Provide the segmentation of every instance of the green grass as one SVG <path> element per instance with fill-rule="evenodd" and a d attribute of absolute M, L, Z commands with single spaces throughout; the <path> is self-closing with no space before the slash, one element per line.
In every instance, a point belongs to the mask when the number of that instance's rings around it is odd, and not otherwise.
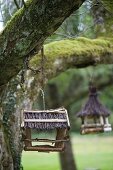
<path fill-rule="evenodd" d="M 72 135 L 72 139 L 73 149 L 74 155 L 76 159 L 78 170 L 84 170 L 87 168 L 97 168 L 100 170 L 113 170 L 113 141 L 112 132 L 111 135 L 104 135 L 104 134 L 99 136 L 95 135 L 92 136 L 88 135 L 83 136 L 79 135 Z M 48 153 L 30 152 L 23 152 L 22 161 L 22 165 L 23 163 L 24 170 L 60 170 L 60 166 L 58 154 L 56 153 Z"/>

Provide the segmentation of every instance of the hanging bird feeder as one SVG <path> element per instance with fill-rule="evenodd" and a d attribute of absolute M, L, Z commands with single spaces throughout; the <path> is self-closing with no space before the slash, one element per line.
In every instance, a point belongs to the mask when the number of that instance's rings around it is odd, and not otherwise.
<path fill-rule="evenodd" d="M 111 125 L 110 123 L 109 125 L 108 116 L 110 115 L 110 111 L 104 106 L 100 103 L 98 99 L 98 95 L 96 87 L 91 83 L 90 82 L 89 89 L 89 98 L 85 105 L 82 109 L 77 115 L 77 116 L 81 118 L 82 122 L 81 129 L 81 134 L 95 133 L 102 132 L 110 131 L 112 130 Z"/>
<path fill-rule="evenodd" d="M 66 142 L 68 140 L 67 133 L 70 127 L 69 119 L 68 117 L 67 110 L 64 108 L 58 108 L 60 109 L 50 110 L 40 110 L 34 111 L 24 110 L 22 113 L 22 120 L 21 127 L 23 130 L 23 134 L 24 146 L 25 144 L 24 149 L 26 151 L 31 151 L 48 152 L 56 152 L 54 151 L 60 152 L 64 150 L 64 142 Z M 32 129 L 38 130 L 36 131 L 39 133 L 41 133 L 43 131 L 47 132 L 48 131 L 54 130 L 56 132 L 56 136 L 55 139 L 46 139 L 32 138 Z M 40 144 L 42 145 L 34 145 L 35 141 L 37 143 L 42 143 Z M 51 143 L 53 144 L 52 146 L 47 143 Z M 44 143 L 45 143 L 48 145 L 43 144 L 45 145 L 41 144 Z"/>

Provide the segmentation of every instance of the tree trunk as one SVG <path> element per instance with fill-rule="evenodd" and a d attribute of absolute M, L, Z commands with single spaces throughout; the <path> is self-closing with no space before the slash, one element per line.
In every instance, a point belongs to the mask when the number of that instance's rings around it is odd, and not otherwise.
<path fill-rule="evenodd" d="M 63 153 L 59 153 L 60 161 L 61 165 L 61 169 L 64 170 L 77 170 L 77 166 L 76 166 L 73 153 L 72 148 L 71 141 L 71 137 L 69 141 L 65 143 L 65 151 Z M 49 107 L 52 108 L 57 108 L 61 106 L 59 97 L 58 92 L 58 90 L 55 84 L 49 84 L 48 91 L 49 89 L 50 99 L 50 103 Z"/>
<path fill-rule="evenodd" d="M 76 166 L 73 153 L 72 148 L 71 140 L 70 138 L 69 142 L 65 143 L 65 151 L 59 154 L 60 157 L 61 167 L 62 170 L 77 170 L 77 166 Z"/>
<path fill-rule="evenodd" d="M 20 169 L 21 155 L 22 148 L 20 148 L 21 144 L 20 143 L 20 124 L 18 124 L 18 121 L 20 121 L 20 117 L 18 113 L 18 115 L 15 115 L 16 97 L 14 94 L 16 93 L 17 89 L 18 82 L 14 81 L 13 80 L 4 92 L 4 95 L 2 99 L 2 107 L 1 114 L 2 118 L 1 125 L 2 143 L 1 161 L 1 169 L 6 170 L 15 170 Z"/>

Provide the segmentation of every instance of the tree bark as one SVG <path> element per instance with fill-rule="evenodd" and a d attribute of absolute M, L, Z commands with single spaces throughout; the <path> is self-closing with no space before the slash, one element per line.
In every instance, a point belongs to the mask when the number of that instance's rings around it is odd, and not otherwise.
<path fill-rule="evenodd" d="M 77 170 L 77 167 L 74 159 L 73 150 L 72 152 L 71 137 L 69 141 L 65 143 L 65 151 L 63 153 L 59 153 L 60 161 L 61 165 L 61 169 L 64 170 Z M 61 106 L 60 103 L 59 95 L 58 94 L 58 90 L 55 84 L 49 84 L 48 91 L 49 89 L 50 100 L 51 98 L 49 107 L 52 108 L 57 108 Z"/>
<path fill-rule="evenodd" d="M 65 143 L 65 151 L 59 154 L 60 157 L 61 167 L 62 170 L 77 170 L 77 166 L 76 166 L 73 153 L 72 148 L 71 140 L 70 138 L 69 142 Z"/>
<path fill-rule="evenodd" d="M 24 7 L 17 11 L 15 15 L 12 18 L 7 24 L 5 28 L 2 32 L 0 36 L 0 86 L 5 84 L 14 76 L 21 70 L 25 57 L 30 55 L 30 56 L 34 55 L 35 49 L 36 46 L 37 48 L 37 53 L 41 47 L 44 42 L 44 40 L 54 32 L 70 14 L 74 11 L 78 9 L 85 0 L 64 0 L 66 1 L 58 0 L 28 0 L 26 4 L 26 7 Z"/>

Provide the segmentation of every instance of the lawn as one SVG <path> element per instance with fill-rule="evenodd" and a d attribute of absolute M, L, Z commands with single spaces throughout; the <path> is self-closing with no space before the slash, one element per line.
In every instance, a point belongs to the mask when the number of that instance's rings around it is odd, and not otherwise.
<path fill-rule="evenodd" d="M 97 136 L 99 135 L 86 135 L 84 136 L 72 134 L 72 139 L 73 149 L 74 155 L 76 159 L 78 170 L 84 170 L 90 168 L 97 168 L 100 170 L 113 170 L 113 135 L 112 133 L 109 135 L 104 135 L 104 134 Z M 60 170 L 60 166 L 58 154 L 56 153 L 47 153 L 29 152 L 23 152 L 22 159 L 22 164 L 24 168 L 24 170 Z"/>

